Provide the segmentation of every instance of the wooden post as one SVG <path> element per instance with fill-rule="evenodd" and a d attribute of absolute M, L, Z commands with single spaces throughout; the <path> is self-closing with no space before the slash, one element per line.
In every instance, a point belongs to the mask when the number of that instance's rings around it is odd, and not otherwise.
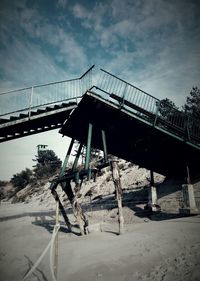
<path fill-rule="evenodd" d="M 64 190 L 67 195 L 70 202 L 71 203 L 74 215 L 79 225 L 80 229 L 81 235 L 85 235 L 86 233 L 86 229 L 88 225 L 88 222 L 84 214 L 80 204 L 78 201 L 78 199 L 80 192 L 80 190 L 79 177 L 77 173 L 76 184 L 73 194 L 73 192 L 71 186 L 70 180 L 66 181 L 64 188 Z"/>
<path fill-rule="evenodd" d="M 118 162 L 116 159 L 112 159 L 110 163 L 111 167 L 112 175 L 115 188 L 116 193 L 116 197 L 118 204 L 118 213 L 119 231 L 119 235 L 124 233 L 124 220 L 123 215 L 122 200 L 122 196 L 123 194 L 121 184 L 119 171 Z"/>
<path fill-rule="evenodd" d="M 74 190 L 75 192 L 75 197 L 74 197 L 72 205 L 74 214 L 76 218 L 80 228 L 81 235 L 83 235 L 87 234 L 86 231 L 86 227 L 87 229 L 88 224 L 87 220 L 81 207 L 81 205 L 79 201 L 78 201 L 80 197 L 80 190 L 81 188 L 79 180 L 79 173 L 77 173 L 75 177 L 75 183 L 76 185 Z"/>
<path fill-rule="evenodd" d="M 58 205 L 62 215 L 67 226 L 69 230 L 70 232 L 71 230 L 71 225 L 66 213 L 64 208 L 62 204 L 56 191 L 57 184 L 53 182 L 51 185 L 51 192 L 54 198 Z"/>
<path fill-rule="evenodd" d="M 55 238 L 54 253 L 54 273 L 57 280 L 58 264 L 58 233 L 57 233 Z M 55 228 L 56 232 L 59 224 L 59 203 L 60 202 L 56 201 L 56 230 Z"/>
<path fill-rule="evenodd" d="M 76 219 L 78 223 L 80 230 L 81 235 L 83 235 L 87 234 L 87 231 L 86 231 L 88 224 L 87 220 L 84 214 L 80 204 L 75 196 L 74 199 L 72 203 L 73 212 Z"/>

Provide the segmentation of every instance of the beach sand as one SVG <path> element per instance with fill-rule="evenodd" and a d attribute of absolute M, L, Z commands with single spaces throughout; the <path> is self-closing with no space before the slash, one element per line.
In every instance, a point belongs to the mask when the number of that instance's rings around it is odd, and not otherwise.
<path fill-rule="evenodd" d="M 61 228 L 59 232 L 59 247 L 58 280 L 63 281 L 93 281 L 97 280 L 106 281 L 135 281 L 139 280 L 172 281 L 195 281 L 200 280 L 200 216 L 196 216 L 168 219 L 161 218 L 151 219 L 138 218 L 125 225 L 125 232 L 122 236 L 117 235 L 118 231 L 118 223 L 110 221 L 99 221 L 99 215 L 96 216 L 96 223 L 94 212 L 92 223 L 100 224 L 99 231 L 94 231 L 88 235 L 84 236 L 79 236 L 79 229 L 74 227 L 74 233 L 68 233 L 66 228 L 62 223 L 62 218 L 60 218 L 61 224 Z M 26 273 L 36 261 L 51 239 L 55 220 L 53 214 L 42 216 L 42 209 L 40 216 L 37 212 L 41 211 L 36 207 L 31 206 L 32 216 L 24 213 L 30 209 L 29 204 L 13 204 L 5 203 L 0 206 L 0 281 L 20 281 Z M 41 280 L 48 281 L 52 280 L 50 272 L 49 251 L 36 270 L 27 280 L 32 281 Z M 15 213 L 19 214 L 17 218 L 12 217 Z"/>

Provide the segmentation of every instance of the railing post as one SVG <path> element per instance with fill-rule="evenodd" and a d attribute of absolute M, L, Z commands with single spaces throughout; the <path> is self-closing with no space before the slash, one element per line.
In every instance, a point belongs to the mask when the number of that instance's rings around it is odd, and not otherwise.
<path fill-rule="evenodd" d="M 161 102 L 162 101 L 158 101 L 156 110 L 155 117 L 153 125 L 155 127 L 158 116 L 159 111 Z"/>
<path fill-rule="evenodd" d="M 124 106 L 124 102 L 126 91 L 126 89 L 128 85 L 126 82 L 123 92 L 122 101 L 120 105 L 120 108 Z"/>
<path fill-rule="evenodd" d="M 28 114 L 30 120 L 31 115 L 31 111 L 33 96 L 34 91 L 33 88 L 35 87 L 31 87 L 31 92 L 29 104 L 29 113 Z"/>
<path fill-rule="evenodd" d="M 190 137 L 190 126 L 189 128 L 190 124 L 189 125 L 190 121 L 190 117 L 188 114 L 186 122 L 186 129 L 187 137 L 190 141 L 191 138 Z"/>

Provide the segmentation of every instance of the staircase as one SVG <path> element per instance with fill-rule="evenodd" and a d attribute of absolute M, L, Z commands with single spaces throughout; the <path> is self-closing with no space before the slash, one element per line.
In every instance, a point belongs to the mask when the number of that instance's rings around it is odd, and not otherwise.
<path fill-rule="evenodd" d="M 82 96 L 92 85 L 92 70 L 94 66 L 93 66 L 85 72 L 81 77 L 73 79 L 25 88 L 0 94 L 0 142 L 3 142 L 54 129 L 60 128 L 71 112 L 77 105 Z"/>
<path fill-rule="evenodd" d="M 51 106 L 45 107 L 47 108 L 38 109 L 35 111 L 32 110 L 27 113 L 21 113 L 16 116 L 10 116 L 9 119 L 1 118 L 0 121 L 0 142 L 3 142 L 18 138 L 24 137 L 30 135 L 39 133 L 58 128 L 60 128 L 73 109 L 75 109 L 78 103 L 72 102 L 67 103 L 62 103 L 57 105 Z"/>

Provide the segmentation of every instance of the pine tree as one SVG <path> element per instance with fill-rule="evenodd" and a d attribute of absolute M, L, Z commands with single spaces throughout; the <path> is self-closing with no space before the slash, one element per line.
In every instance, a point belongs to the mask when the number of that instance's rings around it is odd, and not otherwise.
<path fill-rule="evenodd" d="M 190 114 L 194 117 L 198 119 L 200 119 L 200 89 L 197 87 L 193 87 L 191 91 L 190 92 L 190 96 L 188 96 L 186 100 L 186 104 L 183 107 L 183 108 L 186 112 Z"/>
<path fill-rule="evenodd" d="M 174 102 L 167 98 L 162 100 L 161 99 L 159 106 L 159 111 L 160 115 L 164 118 L 168 118 L 171 114 L 172 115 L 177 112 L 178 108 L 175 104 Z"/>
<path fill-rule="evenodd" d="M 37 163 L 34 167 L 34 171 L 36 178 L 42 178 L 50 176 L 56 173 L 61 167 L 62 162 L 61 161 L 57 156 L 53 150 L 47 150 L 49 149 L 45 150 L 38 151 L 38 155 L 37 155 L 35 160 L 33 161 L 37 161 Z"/>

